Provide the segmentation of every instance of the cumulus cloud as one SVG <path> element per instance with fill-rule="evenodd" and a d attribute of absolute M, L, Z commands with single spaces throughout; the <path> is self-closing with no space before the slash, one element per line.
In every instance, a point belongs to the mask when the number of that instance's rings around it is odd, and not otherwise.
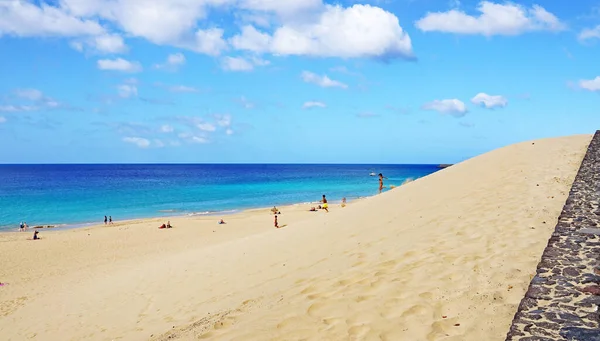
<path fill-rule="evenodd" d="M 355 58 L 359 57 L 398 58 L 414 58 L 411 40 L 407 33 L 402 29 L 396 16 L 380 8 L 367 5 L 356 5 L 346 8 L 340 6 L 325 5 L 314 20 L 298 20 L 286 22 L 271 34 L 260 31 L 250 25 L 243 27 L 241 33 L 231 38 L 230 42 L 234 48 L 261 53 L 271 53 L 279 55 L 300 55 L 324 57 L 332 57 Z"/>
<path fill-rule="evenodd" d="M 89 51 L 101 54 L 116 54 L 128 52 L 128 48 L 123 39 L 120 35 L 116 34 L 103 34 L 96 36 L 83 39 L 75 40 L 70 43 L 71 47 L 80 52 Z"/>
<path fill-rule="evenodd" d="M 0 1 L 0 36 L 5 35 L 9 35 L 21 37 L 39 37 L 58 36 L 73 37 L 99 35 L 105 33 L 104 29 L 101 25 L 94 21 L 77 18 L 63 9 L 43 3 L 38 6 L 30 2 L 24 1 Z"/>
<path fill-rule="evenodd" d="M 232 57 L 228 56 L 223 58 L 221 64 L 223 69 L 227 71 L 250 71 L 254 69 L 254 65 L 249 61 L 243 58 L 239 57 Z"/>
<path fill-rule="evenodd" d="M 508 103 L 507 98 L 499 95 L 489 95 L 485 93 L 479 93 L 470 100 L 473 104 L 484 107 L 490 109 L 501 107 L 506 107 Z"/>
<path fill-rule="evenodd" d="M 431 102 L 425 104 L 421 107 L 425 110 L 429 110 L 436 111 L 443 114 L 447 114 L 451 115 L 455 117 L 461 117 L 465 115 L 468 111 L 465 104 L 461 101 L 457 99 L 445 99 L 441 100 L 435 100 Z"/>
<path fill-rule="evenodd" d="M 413 58 L 411 41 L 394 14 L 374 6 L 357 4 L 350 7 L 326 4 L 321 0 L 177 0 L 173 2 L 153 0 L 143 1 L 119 0 L 58 0 L 51 3 L 13 0 L 0 2 L 0 35 L 12 35 L 24 37 L 57 36 L 77 38 L 70 44 L 75 48 L 82 51 L 87 48 L 106 53 L 121 53 L 127 50 L 121 36 L 142 38 L 158 45 L 170 45 L 217 57 L 232 44 L 238 50 L 285 55 L 297 55 L 351 58 L 357 57 L 390 58 Z M 245 22 L 257 27 L 270 28 L 268 32 L 260 32 L 253 26 L 246 26 L 228 42 L 223 38 L 224 30 L 218 27 L 206 27 L 209 8 L 232 9 L 235 16 L 246 18 Z M 118 35 L 109 31 L 109 27 L 119 29 Z"/>
<path fill-rule="evenodd" d="M 305 83 L 310 83 L 315 84 L 321 87 L 338 87 L 344 89 L 348 88 L 348 86 L 342 82 L 330 79 L 327 75 L 320 76 L 314 73 L 307 71 L 302 71 L 301 77 Z"/>
<path fill-rule="evenodd" d="M 138 95 L 138 91 L 136 86 L 134 85 L 122 84 L 117 87 L 119 94 L 120 98 L 126 98 L 135 97 Z"/>
<path fill-rule="evenodd" d="M 580 42 L 584 42 L 590 40 L 599 39 L 600 41 L 600 25 L 597 26 L 593 28 L 588 28 L 584 29 L 579 33 L 578 38 Z"/>
<path fill-rule="evenodd" d="M 102 59 L 97 61 L 97 65 L 99 69 L 104 70 L 108 70 L 124 72 L 134 73 L 142 71 L 142 65 L 138 62 L 133 62 L 120 58 L 115 59 Z"/>
<path fill-rule="evenodd" d="M 322 102 L 318 101 L 307 101 L 309 102 L 305 102 L 302 107 L 304 109 L 321 108 L 325 108 L 326 106 L 326 104 Z"/>
<path fill-rule="evenodd" d="M 248 58 L 240 57 L 235 57 L 227 56 L 221 59 L 221 66 L 223 70 L 228 71 L 239 72 L 243 72 L 252 71 L 257 66 L 265 66 L 270 65 L 270 61 L 254 56 Z"/>
<path fill-rule="evenodd" d="M 179 67 L 184 65 L 186 63 L 186 59 L 184 55 L 180 53 L 169 54 L 165 62 L 161 64 L 155 64 L 153 68 L 160 69 L 175 70 Z"/>
<path fill-rule="evenodd" d="M 151 143 L 148 139 L 139 137 L 124 137 L 123 140 L 125 142 L 133 144 L 140 148 L 147 148 L 149 147 Z"/>
<path fill-rule="evenodd" d="M 221 52 L 227 48 L 227 42 L 223 38 L 224 31 L 219 28 L 212 28 L 205 30 L 200 30 L 196 31 L 195 36 L 195 42 L 192 46 L 186 43 L 182 44 L 175 44 L 184 47 L 189 48 L 197 52 L 205 54 L 212 56 L 217 56 L 221 54 Z"/>
<path fill-rule="evenodd" d="M 600 76 L 590 80 L 580 80 L 579 83 L 579 87 L 585 90 L 591 91 L 594 92 L 600 92 Z"/>
<path fill-rule="evenodd" d="M 553 14 L 549 12 L 539 5 L 534 5 L 530 8 L 517 4 L 508 2 L 504 4 L 499 4 L 488 1 L 481 1 L 478 6 L 479 16 L 475 16 L 467 14 L 461 10 L 455 9 L 445 12 L 440 12 L 428 13 L 422 18 L 416 21 L 415 26 L 422 31 L 427 32 L 434 32 L 432 31 L 461 34 L 476 34 L 488 36 L 499 35 L 503 35 L 510 36 L 532 31 L 559 31 L 565 29 L 565 25 Z"/>

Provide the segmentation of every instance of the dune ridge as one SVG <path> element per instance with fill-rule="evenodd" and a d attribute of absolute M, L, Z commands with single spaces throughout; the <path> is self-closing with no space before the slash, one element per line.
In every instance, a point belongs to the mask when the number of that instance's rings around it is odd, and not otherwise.
<path fill-rule="evenodd" d="M 194 339 L 241 340 L 503 340 L 566 198 L 591 136 L 583 135 L 525 142 L 484 154 L 377 196 L 364 199 L 345 208 L 333 207 L 330 213 L 308 213 L 303 208 L 281 217 L 287 228 L 275 230 L 268 215 L 261 211 L 235 217 L 218 236 L 199 220 L 181 219 L 173 231 L 157 231 L 153 221 L 107 229 L 80 231 L 48 232 L 49 237 L 41 243 L 28 243 L 0 237 L 0 270 L 1 278 L 7 277 L 19 284 L 0 289 L 0 329 L 11 341 L 25 338 L 45 340 L 107 340 L 190 340 Z M 56 261 L 41 272 L 31 260 L 17 258 L 20 253 L 37 252 Z M 44 295 L 29 293 L 36 287 L 44 287 Z"/>

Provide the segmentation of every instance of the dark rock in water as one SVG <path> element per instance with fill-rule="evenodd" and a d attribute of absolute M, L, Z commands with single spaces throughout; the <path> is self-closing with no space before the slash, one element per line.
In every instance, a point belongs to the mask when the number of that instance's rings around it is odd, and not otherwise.
<path fill-rule="evenodd" d="M 439 163 L 438 168 L 443 168 L 441 169 L 446 168 L 452 166 L 452 164 L 440 164 Z"/>
<path fill-rule="evenodd" d="M 591 329 L 575 327 L 566 327 L 561 329 L 560 334 L 562 337 L 569 341 L 600 341 L 600 329 Z"/>
<path fill-rule="evenodd" d="M 54 228 L 57 226 L 51 225 L 41 225 L 37 226 L 32 227 L 35 229 L 50 228 Z"/>

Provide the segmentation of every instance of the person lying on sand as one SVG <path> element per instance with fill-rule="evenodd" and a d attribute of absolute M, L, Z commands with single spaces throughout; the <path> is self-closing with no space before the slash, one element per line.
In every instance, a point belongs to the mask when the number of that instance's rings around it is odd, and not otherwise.
<path fill-rule="evenodd" d="M 218 223 L 219 224 L 226 224 L 222 218 Z"/>
<path fill-rule="evenodd" d="M 314 207 L 311 207 L 309 211 L 314 212 L 318 210 Z"/>
<path fill-rule="evenodd" d="M 168 221 L 166 227 L 167 228 L 172 228 L 172 227 L 170 223 L 170 221 Z"/>
<path fill-rule="evenodd" d="M 159 226 L 159 229 L 164 229 L 168 227 L 163 223 L 163 224 Z"/>
<path fill-rule="evenodd" d="M 281 214 L 277 207 L 275 205 L 271 210 L 272 213 L 275 214 Z"/>

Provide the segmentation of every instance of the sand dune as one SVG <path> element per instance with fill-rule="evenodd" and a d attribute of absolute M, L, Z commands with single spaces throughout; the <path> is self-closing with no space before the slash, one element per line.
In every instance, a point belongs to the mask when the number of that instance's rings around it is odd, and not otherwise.
<path fill-rule="evenodd" d="M 171 219 L 176 228 L 168 231 L 156 229 L 158 219 L 83 230 L 44 232 L 42 241 L 25 241 L 20 233 L 0 235 L 0 281 L 11 283 L 0 289 L 0 334 L 10 340 L 36 339 L 43 340 L 199 340 L 503 340 L 559 214 L 591 137 L 587 135 L 527 142 L 506 147 L 453 166 L 383 194 L 344 207 L 334 206 L 330 213 L 306 211 L 306 206 L 288 207 L 280 219 L 286 228 L 275 230 L 266 209 L 230 216 L 228 225 L 216 226 L 213 218 Z"/>

